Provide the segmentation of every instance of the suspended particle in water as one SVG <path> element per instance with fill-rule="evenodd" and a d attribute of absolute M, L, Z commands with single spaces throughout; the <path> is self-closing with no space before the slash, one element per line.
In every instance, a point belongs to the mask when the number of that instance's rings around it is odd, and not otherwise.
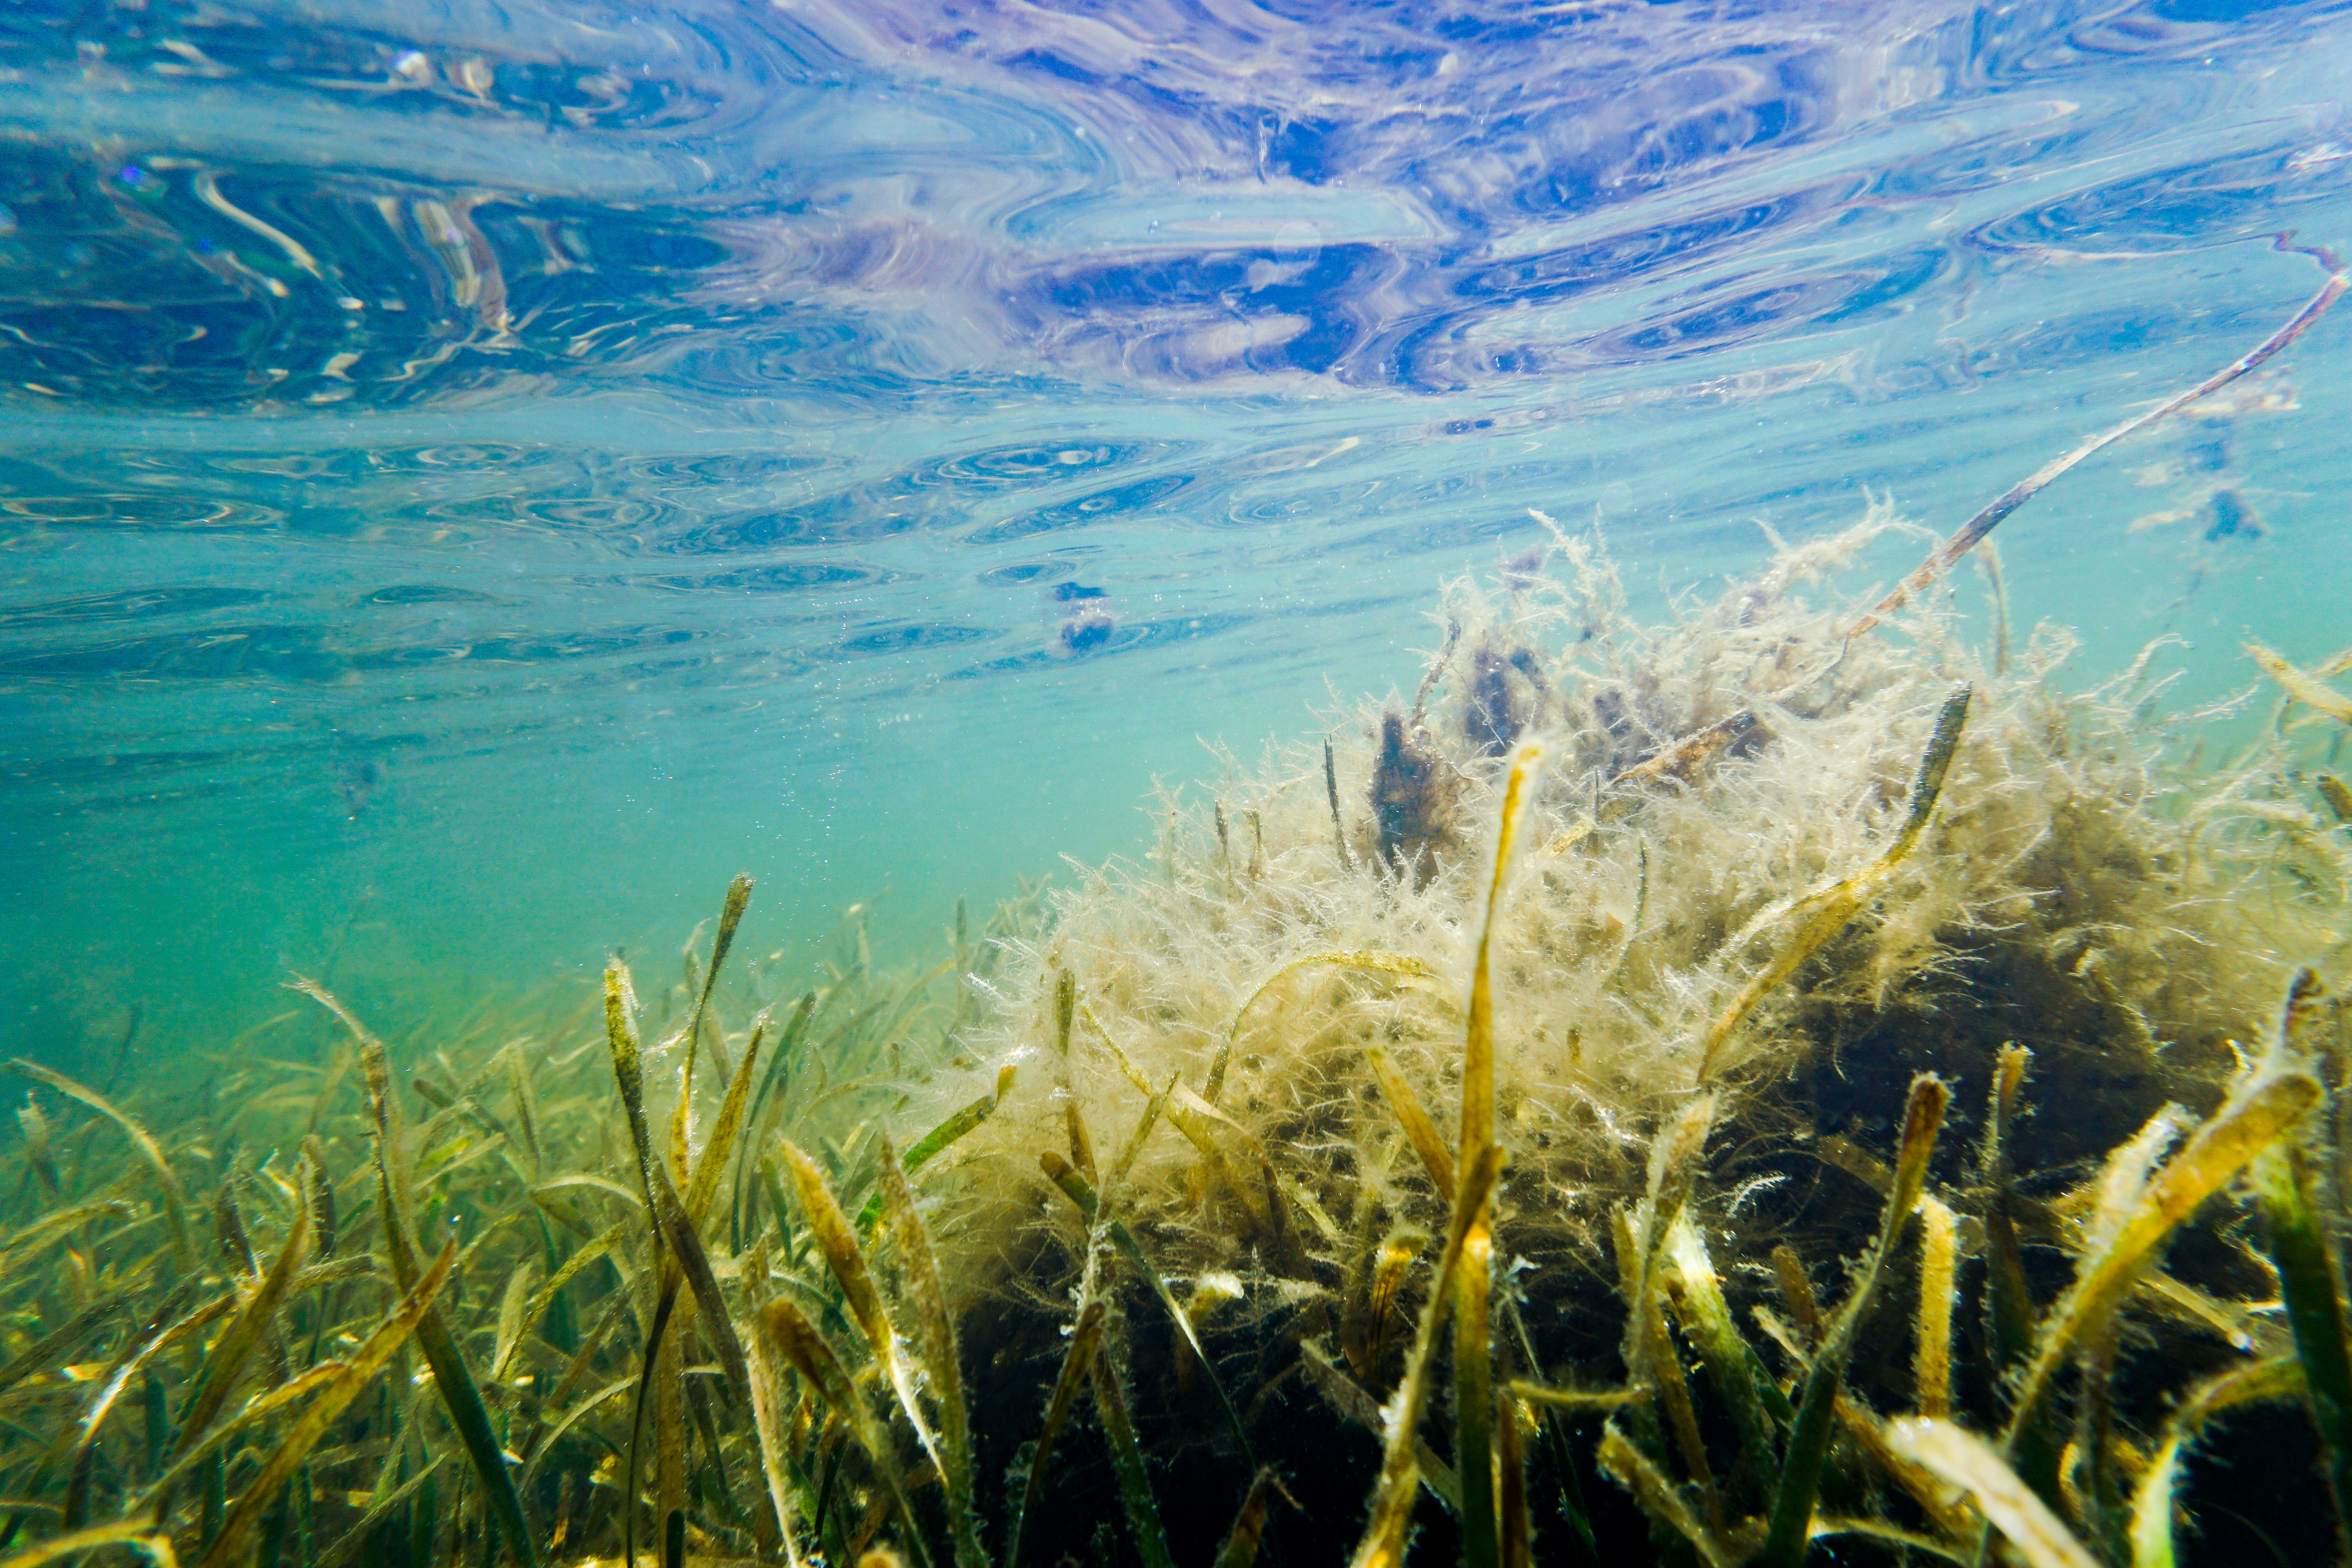
<path fill-rule="evenodd" d="M 2210 521 L 2202 538 L 2208 542 L 2217 542 L 2227 538 L 2261 538 L 2265 531 L 2258 515 L 2236 490 L 2221 489 L 2214 492 L 2208 503 Z"/>
<path fill-rule="evenodd" d="M 1117 617 L 1111 607 L 1107 590 L 1066 580 L 1051 591 L 1053 600 L 1066 607 L 1055 637 L 1061 650 L 1073 655 L 1087 653 L 1107 644 L 1117 628 Z"/>
<path fill-rule="evenodd" d="M 380 762 L 372 758 L 364 758 L 348 764 L 340 771 L 338 790 L 346 809 L 346 821 L 355 821 L 368 808 L 385 779 L 385 771 Z"/>

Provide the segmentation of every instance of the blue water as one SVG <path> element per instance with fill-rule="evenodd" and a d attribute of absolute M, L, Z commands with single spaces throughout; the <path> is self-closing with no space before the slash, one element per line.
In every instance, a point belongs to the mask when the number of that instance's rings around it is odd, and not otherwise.
<path fill-rule="evenodd" d="M 286 975 L 318 972 L 389 1018 L 589 973 L 609 946 L 670 952 L 739 868 L 761 879 L 749 941 L 793 965 L 857 901 L 889 952 L 929 944 L 955 903 L 1144 844 L 1147 792 L 1327 722 L 1335 700 L 1412 682 L 1436 582 L 1542 538 L 1528 509 L 1602 527 L 1647 609 L 1761 562 L 1767 525 L 1793 541 L 1846 523 L 1876 494 L 1939 533 L 2039 464 L 2252 348 L 2318 287 L 2309 247 L 2352 248 L 2352 10 L 2330 5 L 304 5 L 76 2 L 0 11 L 0 1047 L 67 1061 L 115 1041 L 136 1004 L 149 1050 L 202 1047 L 282 1007 Z M 2352 315 L 2331 317 L 2223 403 L 2115 447 L 2061 481 L 2000 531 L 2018 617 L 2080 627 L 2085 681 L 2162 631 L 2185 637 L 2183 700 L 2247 684 L 2246 633 L 2312 663 L 2346 643 Z"/>

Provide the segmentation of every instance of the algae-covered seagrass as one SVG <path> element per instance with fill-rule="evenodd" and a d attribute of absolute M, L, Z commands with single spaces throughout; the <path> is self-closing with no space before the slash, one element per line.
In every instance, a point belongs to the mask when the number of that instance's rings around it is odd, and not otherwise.
<path fill-rule="evenodd" d="M 992 982 L 1005 1001 L 967 1038 L 1020 1077 L 996 1117 L 954 1149 L 939 1225 L 951 1275 L 997 1298 L 970 1320 L 972 1353 L 1026 1366 L 1055 1352 L 1073 1288 L 1127 1314 L 1131 1374 L 1206 1475 L 1218 1453 L 1235 1489 L 1248 1456 L 1312 1478 L 1320 1509 L 1342 1507 L 1420 1392 L 1432 1292 L 1451 1268 L 1480 1282 L 1445 1309 L 1475 1324 L 1484 1373 L 1454 1345 L 1454 1411 L 1504 1386 L 1494 1431 L 1550 1447 L 1531 1474 L 1599 1468 L 1704 1561 L 1800 1561 L 1808 1534 L 1832 1530 L 1965 1555 L 1983 1517 L 1874 1415 L 1909 1410 L 2001 1434 L 2007 1363 L 2030 1367 L 2008 1461 L 2092 1512 L 2115 1513 L 2176 1384 L 2161 1366 L 2210 1367 L 2218 1346 L 2263 1344 L 2260 1269 L 2222 1215 L 2209 1215 L 2193 1268 L 2145 1275 L 2152 1237 L 2036 1352 L 2034 1313 L 2053 1310 L 2055 1253 L 2097 1257 L 2172 1141 L 2197 1124 L 2242 1156 L 2194 1191 L 2201 1200 L 2309 1107 L 2336 1048 L 2331 1011 L 2290 1051 L 2275 1020 L 2303 959 L 2333 968 L 2347 935 L 2347 847 L 2284 753 L 2267 742 L 2221 771 L 2179 764 L 2192 747 L 2146 702 L 2144 664 L 2099 691 L 2063 694 L 2063 636 L 2042 630 L 2015 658 L 1966 645 L 1946 602 L 1915 600 L 1904 637 L 1856 641 L 1820 585 L 1894 522 L 1883 515 L 1798 552 L 1664 628 L 1631 625 L 1607 560 L 1589 540 L 1559 539 L 1553 566 L 1515 561 L 1491 591 L 1454 584 L 1423 686 L 1166 813 L 1154 856 L 1081 879 Z M 2086 1458 L 2048 1427 L 2058 1381 L 2091 1352 L 2128 1363 L 2137 1389 L 2100 1415 L 2117 1454 Z M 1411 1468 L 1432 1496 L 1423 1511 L 1476 1561 L 1510 1479 L 1483 1500 L 1440 1444 Z M 1588 1546 L 1597 1499 L 1534 1505 L 1557 1552 Z M 1384 1561 L 1405 1528 L 1391 1474 L 1359 1561 Z M 1465 1184 L 1482 1143 L 1508 1151 L 1499 1184 L 1465 1215 Z"/>
<path fill-rule="evenodd" d="M 1571 534 L 1445 594 L 1425 679 L 1164 812 L 1156 851 L 953 930 L 943 959 L 901 973 L 876 964 L 857 932 L 805 990 L 731 954 L 755 909 L 742 878 L 668 986 L 614 964 L 567 1013 L 508 1005 L 388 1043 L 322 985 L 263 1035 L 218 1052 L 204 1095 L 90 1085 L 30 1061 L 0 1219 L 0 1568 L 128 1553 L 214 1567 L 485 1563 L 1312 1563 L 1983 1562 L 2158 1568 L 2218 1542 L 2274 1539 L 2294 1562 L 2340 1556 L 2352 1502 L 2352 1373 L 2341 1291 L 2349 791 L 2323 763 L 2352 711 L 2324 664 L 2252 650 L 2286 705 L 2258 731 L 2227 712 L 2165 716 L 2146 659 L 2104 689 L 2068 691 L 2063 634 L 1970 636 L 1947 571 L 1996 521 L 2074 460 L 2185 397 L 2077 450 L 1988 507 L 1897 590 L 1856 613 L 1839 584 L 1903 526 L 1883 509 L 1654 628 L 1634 624 L 1599 542 Z M 2309 308 L 2204 391 L 2277 352 L 2344 289 L 2336 277 Z"/>

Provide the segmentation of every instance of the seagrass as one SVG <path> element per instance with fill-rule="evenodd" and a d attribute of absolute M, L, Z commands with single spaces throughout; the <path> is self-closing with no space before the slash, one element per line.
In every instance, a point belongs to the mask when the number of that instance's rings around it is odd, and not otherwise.
<path fill-rule="evenodd" d="M 1915 532 L 1885 506 L 1643 626 L 1601 539 L 1555 528 L 1543 552 L 1444 587 L 1424 678 L 1165 803 L 1152 858 L 1082 869 L 894 969 L 853 928 L 813 976 L 730 963 L 763 912 L 740 877 L 666 987 L 614 961 L 593 992 L 387 1036 L 317 985 L 320 1012 L 211 1058 L 201 1096 L 28 1063 L 0 1228 L 0 1568 L 107 1552 L 204 1563 L 1768 1563 L 1982 1559 L 1994 1541 L 2043 1568 L 2158 1568 L 2197 1550 L 2180 1521 L 2221 1520 L 2239 1423 L 2300 1434 L 2313 1459 L 2283 1523 L 2299 1548 L 2340 1555 L 2352 1441 L 2340 1246 L 2351 874 L 2326 659 L 2249 647 L 2295 712 L 2252 733 L 2235 710 L 2163 714 L 2139 662 L 2116 682 L 2075 689 L 2060 629 L 2012 645 L 2004 598 L 1979 605 L 1948 569 L 2080 452 L 2012 489 L 1887 594 L 1886 558 Z M 2326 295 L 2210 387 L 2286 346 L 2341 289 Z"/>

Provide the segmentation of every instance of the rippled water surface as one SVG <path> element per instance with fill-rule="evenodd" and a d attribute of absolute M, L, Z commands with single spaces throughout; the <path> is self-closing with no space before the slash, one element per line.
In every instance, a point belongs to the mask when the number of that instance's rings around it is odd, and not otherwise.
<path fill-rule="evenodd" d="M 1654 601 L 1757 563 L 1769 528 L 1799 539 L 1847 521 L 1876 493 L 1940 533 L 2040 463 L 2252 348 L 2317 288 L 2309 247 L 2352 243 L 2352 10 L 2324 5 L 287 5 L 79 0 L 0 13 L 0 1030 L 54 1054 L 120 1030 L 127 997 L 170 1017 L 259 1013 L 289 970 L 331 964 L 392 1005 L 404 984 L 537 981 L 624 942 L 677 941 L 737 868 L 754 870 L 778 945 L 811 941 L 853 899 L 903 935 L 1059 865 L 1135 847 L 1145 791 L 1320 722 L 1311 708 L 1412 679 L 1434 582 L 1541 539 L 1528 508 L 1604 527 L 1631 582 Z M 2250 679 L 2235 642 L 2252 630 L 2311 662 L 2343 644 L 2352 320 L 2332 318 L 2223 400 L 2085 464 L 2002 531 L 2019 613 L 2082 626 L 2096 668 L 2166 630 L 2189 639 L 2197 692 Z"/>

